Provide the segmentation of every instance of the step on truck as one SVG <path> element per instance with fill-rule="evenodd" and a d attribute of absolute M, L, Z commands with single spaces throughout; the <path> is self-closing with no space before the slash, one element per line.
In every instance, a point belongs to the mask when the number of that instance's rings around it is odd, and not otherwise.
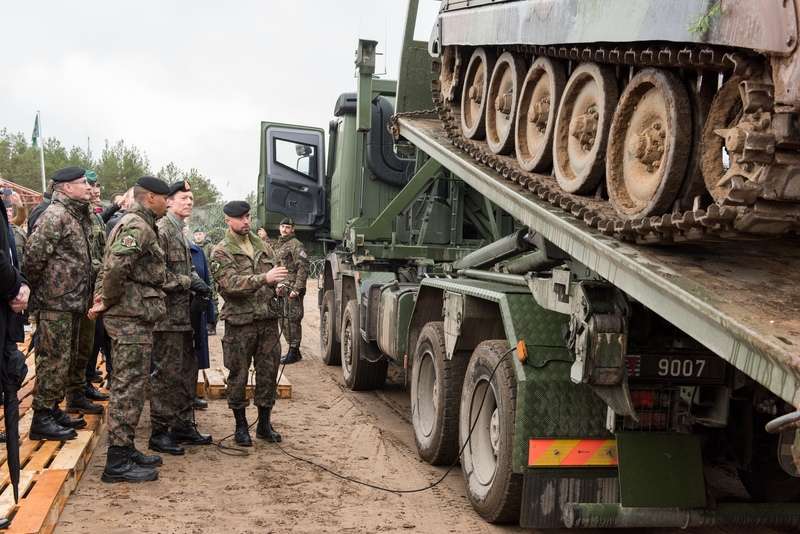
<path fill-rule="evenodd" d="M 376 42 L 360 40 L 356 54 L 357 91 L 339 96 L 326 134 L 321 128 L 262 122 L 258 217 L 289 215 L 303 222 L 327 251 L 319 280 L 321 358 L 329 365 L 341 365 L 343 381 L 352 391 L 382 388 L 390 365 L 399 367 L 410 391 L 411 419 L 419 457 L 433 465 L 460 463 L 468 497 L 475 511 L 488 521 L 540 528 L 747 526 L 798 527 L 800 523 L 800 243 L 796 234 L 791 193 L 798 184 L 791 171 L 798 145 L 775 129 L 797 113 L 788 94 L 763 86 L 793 58 L 793 49 L 764 34 L 751 50 L 733 23 L 747 15 L 754 27 L 789 8 L 781 30 L 796 40 L 796 10 L 791 1 L 755 14 L 747 2 L 678 1 L 661 28 L 613 33 L 622 2 L 609 0 L 596 33 L 577 31 L 597 1 L 443 2 L 430 41 L 415 41 L 418 1 L 409 1 L 399 82 L 375 77 Z M 718 195 L 684 184 L 694 179 L 692 149 L 675 150 L 672 90 L 696 76 L 706 76 L 712 101 L 722 91 L 733 109 L 712 154 L 726 161 Z M 624 137 L 620 182 L 606 184 L 603 174 L 613 142 L 594 143 L 610 132 L 595 120 L 620 111 L 601 91 L 626 94 L 632 83 L 641 83 L 650 117 L 638 118 L 637 132 L 610 130 Z M 521 149 L 510 116 L 540 92 L 520 101 L 519 74 L 543 57 L 562 72 L 524 125 L 530 145 Z M 559 148 L 548 128 L 561 112 L 555 100 L 574 75 L 582 85 L 568 112 L 566 147 Z M 611 188 L 626 186 L 644 205 L 657 196 L 650 209 L 626 215 L 615 203 Z M 562 190 L 585 166 L 602 169 L 589 189 Z M 657 2 L 637 0 L 628 5 L 639 23 L 653 19 Z M 553 148 L 554 153 L 527 171 L 516 157 Z M 598 48 L 558 46 L 595 38 L 623 54 L 598 53 Z M 771 145 L 769 162 L 746 147 L 764 138 Z M 469 69 L 481 44 L 489 45 L 475 62 L 495 58 L 494 69 Z M 665 210 L 660 180 L 680 181 Z M 681 134 L 693 147 L 704 128 L 696 124 Z M 760 177 L 743 178 L 730 169 L 759 166 Z M 772 95 L 757 109 L 746 100 L 760 90 Z M 767 191 L 768 180 L 784 180 L 781 199 Z M 505 52 L 513 52 L 494 85 L 492 74 Z M 751 66 L 747 69 L 723 57 L 743 53 Z M 702 27 L 700 36 L 680 26 L 691 19 Z M 521 32 L 503 40 L 503 30 L 489 31 L 484 24 Z M 760 131 L 744 124 L 760 112 Z M 498 132 L 513 139 L 500 150 Z M 727 93 L 734 77 L 738 102 Z M 573 25 L 561 32 L 551 22 Z M 648 85 L 638 76 L 649 69 Z"/>

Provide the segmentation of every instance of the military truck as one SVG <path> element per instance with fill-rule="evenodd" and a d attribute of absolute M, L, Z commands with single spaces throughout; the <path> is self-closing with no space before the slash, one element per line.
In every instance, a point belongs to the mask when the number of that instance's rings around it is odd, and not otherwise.
<path fill-rule="evenodd" d="M 338 97 L 327 133 L 320 128 L 262 122 L 258 210 L 290 214 L 327 236 L 325 264 L 319 283 L 321 356 L 328 365 L 341 365 L 344 384 L 356 391 L 383 387 L 389 364 L 401 368 L 410 392 L 411 419 L 419 456 L 434 466 L 460 463 L 469 500 L 476 511 L 489 522 L 509 522 L 535 528 L 684 527 L 722 525 L 800 526 L 800 433 L 797 426 L 800 391 L 800 241 L 782 228 L 780 237 L 740 240 L 742 226 L 715 227 L 710 218 L 708 234 L 694 224 L 651 226 L 659 237 L 601 228 L 574 201 L 548 188 L 528 187 L 528 175 L 508 166 L 511 156 L 488 156 L 481 147 L 463 141 L 441 94 L 443 62 L 430 56 L 446 50 L 444 18 L 449 8 L 491 3 L 446 2 L 430 43 L 414 40 L 418 1 L 409 1 L 399 82 L 375 78 L 376 42 L 360 40 L 356 55 L 358 90 Z M 576 4 L 541 0 L 532 10 Z M 691 17 L 707 14 L 705 2 L 695 2 Z M 496 2 L 495 10 L 518 2 Z"/>

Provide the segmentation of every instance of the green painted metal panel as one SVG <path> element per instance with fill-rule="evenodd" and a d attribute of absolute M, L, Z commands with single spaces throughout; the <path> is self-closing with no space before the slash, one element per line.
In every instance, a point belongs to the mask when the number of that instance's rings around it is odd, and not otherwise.
<path fill-rule="evenodd" d="M 698 436 L 689 434 L 642 432 L 621 432 L 616 435 L 618 451 L 618 466 L 621 503 L 623 507 L 692 508 L 701 508 L 706 506 L 705 488 L 700 441 Z"/>

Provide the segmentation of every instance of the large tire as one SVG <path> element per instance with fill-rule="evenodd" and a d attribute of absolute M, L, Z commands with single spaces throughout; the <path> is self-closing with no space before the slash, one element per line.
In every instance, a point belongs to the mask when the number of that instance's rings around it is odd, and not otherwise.
<path fill-rule="evenodd" d="M 443 322 L 430 322 L 425 325 L 420 334 L 413 357 L 411 384 L 411 399 L 412 421 L 417 449 L 421 458 L 432 465 L 452 464 L 457 458 L 458 450 L 458 419 L 461 391 L 467 364 L 469 360 L 463 355 L 456 354 L 450 361 L 446 359 Z"/>
<path fill-rule="evenodd" d="M 341 349 L 340 345 L 335 338 L 335 307 L 334 294 L 333 290 L 326 290 L 323 295 L 322 303 L 320 311 L 320 342 L 322 359 L 325 364 L 330 366 L 339 365 L 341 362 Z"/>
<path fill-rule="evenodd" d="M 512 471 L 512 460 L 517 388 L 513 363 L 508 355 L 498 366 L 501 356 L 509 349 L 506 340 L 489 340 L 481 343 L 474 350 L 469 362 L 462 390 L 459 421 L 459 445 L 464 448 L 461 460 L 462 470 L 466 483 L 468 496 L 475 510 L 487 521 L 493 523 L 518 522 L 522 489 L 522 476 Z M 497 365 L 496 372 L 489 383 L 489 378 Z M 474 428 L 468 443 L 465 447 L 473 424 Z"/>
<path fill-rule="evenodd" d="M 344 381 L 348 388 L 355 391 L 360 391 L 381 388 L 386 380 L 388 364 L 387 360 L 363 339 L 360 331 L 358 302 L 354 299 L 348 302 L 343 313 L 341 336 L 341 361 Z"/>

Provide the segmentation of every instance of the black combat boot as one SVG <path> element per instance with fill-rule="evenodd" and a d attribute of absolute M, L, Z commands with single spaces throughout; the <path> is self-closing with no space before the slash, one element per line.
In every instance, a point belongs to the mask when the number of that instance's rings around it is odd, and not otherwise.
<path fill-rule="evenodd" d="M 196 424 L 189 422 L 182 422 L 172 427 L 171 434 L 178 443 L 196 445 L 207 445 L 212 443 L 212 436 L 207 434 L 201 434 L 197 429 Z"/>
<path fill-rule="evenodd" d="M 208 407 L 208 402 L 204 399 L 199 397 L 195 397 L 193 401 L 193 405 L 194 409 L 206 410 Z"/>
<path fill-rule="evenodd" d="M 95 401 L 104 401 L 109 399 L 109 395 L 100 391 L 91 384 L 87 384 L 84 391 L 85 396 L 88 400 Z"/>
<path fill-rule="evenodd" d="M 57 406 L 52 411 L 53 418 L 57 423 L 63 427 L 77 429 L 85 428 L 88 425 L 82 415 L 74 418 L 71 417 Z"/>
<path fill-rule="evenodd" d="M 107 462 L 101 480 L 108 483 L 123 482 L 139 482 L 152 481 L 158 479 L 158 472 L 154 467 L 138 465 L 132 458 L 134 451 L 133 447 L 109 446 L 107 454 Z"/>
<path fill-rule="evenodd" d="M 95 404 L 88 400 L 82 391 L 71 391 L 67 397 L 67 412 L 73 413 L 94 414 L 102 414 L 104 410 L 103 406 Z"/>
<path fill-rule="evenodd" d="M 271 442 L 282 442 L 282 436 L 274 430 L 270 422 L 271 412 L 271 408 L 263 407 L 258 406 L 258 422 L 256 432 L 258 438 Z"/>
<path fill-rule="evenodd" d="M 281 358 L 280 363 L 283 364 L 293 364 L 298 362 L 302 360 L 302 356 L 299 350 L 299 348 L 295 347 L 290 347 L 288 350 L 286 355 Z"/>
<path fill-rule="evenodd" d="M 59 441 L 70 440 L 76 438 L 77 434 L 75 430 L 71 428 L 66 428 L 58 424 L 53 417 L 52 410 L 34 410 L 33 418 L 29 432 L 29 438 L 32 440 L 48 440 Z"/>
<path fill-rule="evenodd" d="M 172 455 L 185 455 L 185 449 L 178 444 L 170 432 L 166 431 L 167 430 L 161 431 L 154 430 L 148 442 L 148 448 L 155 451 Z"/>
<path fill-rule="evenodd" d="M 134 447 L 131 456 L 131 460 L 136 464 L 140 466 L 155 467 L 161 466 L 163 464 L 161 456 L 157 455 L 147 455 L 141 452 Z"/>
<path fill-rule="evenodd" d="M 252 441 L 249 432 L 249 426 L 246 417 L 246 408 L 238 408 L 232 410 L 235 418 L 235 428 L 234 439 L 237 444 L 246 447 L 252 447 Z"/>

